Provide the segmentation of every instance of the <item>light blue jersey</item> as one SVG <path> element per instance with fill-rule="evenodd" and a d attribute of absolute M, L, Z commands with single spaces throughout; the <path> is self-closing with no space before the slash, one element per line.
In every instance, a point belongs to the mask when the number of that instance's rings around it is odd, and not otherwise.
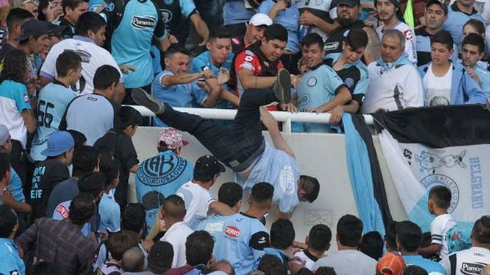
<path fill-rule="evenodd" d="M 254 185 L 259 182 L 266 182 L 272 184 L 274 188 L 273 200 L 274 204 L 278 206 L 281 212 L 288 213 L 292 212 L 299 203 L 297 191 L 297 184 L 300 176 L 298 164 L 294 158 L 283 151 L 273 147 L 265 140 L 265 147 L 264 151 L 254 166 L 247 179 L 245 179 L 235 172 L 235 176 L 236 182 L 240 184 L 244 190 L 250 193 Z"/>
<path fill-rule="evenodd" d="M 246 9 L 243 0 L 226 0 L 223 10 L 224 12 L 223 17 L 224 21 L 224 25 L 228 25 L 237 24 L 243 23 L 244 24 L 250 20 L 250 19 L 256 12 L 252 9 Z"/>
<path fill-rule="evenodd" d="M 16 171 L 11 167 L 10 172 L 11 170 L 11 177 L 9 183 L 13 190 L 13 198 L 17 201 L 21 202 L 25 202 L 25 197 L 23 193 L 22 181 Z"/>
<path fill-rule="evenodd" d="M 477 63 L 473 68 L 474 71 L 478 77 L 480 86 L 485 94 L 487 98 L 490 98 L 490 72 L 482 67 Z"/>
<path fill-rule="evenodd" d="M 460 50 L 463 37 L 463 27 L 465 23 L 471 19 L 475 19 L 481 21 L 485 26 L 486 22 L 474 8 L 471 14 L 467 14 L 463 12 L 459 9 L 457 5 L 457 1 L 455 1 L 454 4 L 448 7 L 448 12 L 447 19 L 443 26 L 443 30 L 449 31 L 458 49 Z"/>
<path fill-rule="evenodd" d="M 264 248 L 269 247 L 269 236 L 267 228 L 256 218 L 243 213 L 239 213 L 229 216 L 219 216 L 205 220 L 199 225 L 198 230 L 206 230 L 215 238 L 214 254 L 216 261 L 225 260 L 229 261 L 234 268 L 237 275 L 242 275 L 247 273 L 252 270 L 257 266 L 260 259 L 264 254 Z"/>
<path fill-rule="evenodd" d="M 446 272 L 442 265 L 438 262 L 423 258 L 422 256 L 418 255 L 404 255 L 402 256 L 407 265 L 416 265 L 421 267 L 426 270 L 429 274 L 440 274 L 438 275 L 446 274 Z"/>
<path fill-rule="evenodd" d="M 297 54 L 300 50 L 299 37 L 299 19 L 300 15 L 299 10 L 295 5 L 291 5 L 290 7 L 283 11 L 278 12 L 273 22 L 281 25 L 285 27 L 287 31 L 288 35 L 288 39 L 287 44 L 285 49 Z M 259 5 L 258 9 L 258 13 L 268 14 L 276 3 L 272 0 L 266 0 Z"/>
<path fill-rule="evenodd" d="M 320 66 L 309 71 L 301 77 L 301 81 L 297 89 L 298 99 L 298 106 L 301 112 L 305 112 L 309 108 L 316 108 L 331 101 L 335 96 L 337 91 L 344 83 L 342 80 L 333 69 L 326 65 L 320 65 Z M 330 125 L 326 124 L 310 123 L 303 123 L 304 132 L 313 132 L 326 133 L 330 132 Z"/>
<path fill-rule="evenodd" d="M 152 59 L 150 53 L 152 38 L 155 37 L 160 41 L 166 38 L 167 34 L 165 27 L 160 14 L 155 5 L 151 0 L 137 1 L 139 0 L 130 0 L 126 5 L 124 14 L 120 24 L 114 31 L 112 38 L 112 53 L 117 63 L 134 66 L 135 70 L 124 75 L 125 87 L 128 88 L 142 87 L 150 84 L 153 78 L 153 74 Z"/>
<path fill-rule="evenodd" d="M 40 153 L 47 148 L 47 138 L 54 132 L 59 131 L 59 127 L 64 114 L 68 105 L 76 96 L 75 92 L 69 88 L 64 86 L 61 82 L 55 80 L 55 81 L 46 85 L 40 92 L 38 102 L 38 107 L 37 126 L 35 136 L 32 145 L 30 155 L 34 161 L 42 161 L 47 158 Z"/>
<path fill-rule="evenodd" d="M 104 231 L 113 232 L 111 233 L 117 232 L 121 230 L 120 224 L 121 220 L 121 215 L 120 208 L 119 204 L 115 200 L 113 194 L 107 194 L 104 192 L 99 205 L 100 224 L 99 229 Z M 109 192 L 112 193 L 114 192 Z"/>
<path fill-rule="evenodd" d="M 25 265 L 23 261 L 19 256 L 19 252 L 16 244 L 11 239 L 5 238 L 0 238 L 0 274 L 13 275 L 13 274 L 24 275 L 25 273 Z"/>
<path fill-rule="evenodd" d="M 10 80 L 4 80 L 0 85 L 0 123 L 4 124 L 9 130 L 12 139 L 20 141 L 24 149 L 27 143 L 27 129 L 21 114 L 25 110 L 31 110 L 31 106 L 26 86 L 22 83 L 20 83 Z"/>
<path fill-rule="evenodd" d="M 230 53 L 227 60 L 220 66 L 222 67 L 216 67 L 211 60 L 210 51 L 205 51 L 198 56 L 193 59 L 191 64 L 190 73 L 199 73 L 209 68 L 217 76 L 218 76 L 220 68 L 225 68 L 229 71 L 231 71 L 231 66 L 233 61 L 234 55 L 233 53 Z M 214 108 L 223 109 L 232 109 L 234 105 L 230 102 L 225 100 L 218 100 Z M 233 94 L 232 90 L 225 82 L 222 87 L 227 91 Z"/>
<path fill-rule="evenodd" d="M 156 76 L 152 83 L 152 94 L 160 101 L 168 104 L 172 107 L 195 107 L 200 106 L 204 103 L 207 98 L 207 93 L 198 86 L 195 81 L 187 84 L 174 85 L 169 87 L 162 86 L 162 80 L 164 76 L 170 75 L 174 75 L 171 71 L 165 70 Z M 154 125 L 162 127 L 166 126 L 158 118 L 154 118 Z"/>

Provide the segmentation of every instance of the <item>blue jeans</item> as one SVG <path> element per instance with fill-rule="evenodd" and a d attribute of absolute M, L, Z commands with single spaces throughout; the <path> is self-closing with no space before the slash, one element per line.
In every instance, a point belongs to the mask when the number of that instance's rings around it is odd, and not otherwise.
<path fill-rule="evenodd" d="M 176 111 L 167 104 L 165 104 L 165 113 L 157 115 L 158 118 L 171 127 L 190 133 L 219 160 L 234 171 L 239 172 L 244 170 L 258 157 L 262 154 L 265 145 L 262 133 L 262 125 L 260 119 L 260 111 L 259 107 L 278 100 L 271 88 L 268 89 L 250 89 L 245 91 L 241 98 L 240 105 L 232 125 L 230 126 L 225 126 L 217 124 L 212 120 L 195 115 Z"/>

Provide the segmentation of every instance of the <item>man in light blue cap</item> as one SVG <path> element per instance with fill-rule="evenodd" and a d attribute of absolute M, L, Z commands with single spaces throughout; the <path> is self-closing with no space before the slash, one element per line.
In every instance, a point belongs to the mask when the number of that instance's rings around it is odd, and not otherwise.
<path fill-rule="evenodd" d="M 33 208 L 31 219 L 31 224 L 35 219 L 43 217 L 46 212 L 47 205 L 50 193 L 58 183 L 67 179 L 70 177 L 68 167 L 72 162 L 74 146 L 74 141 L 71 135 L 65 131 L 53 132 L 48 138 L 47 143 L 47 148 L 40 153 L 48 158 L 44 161 L 39 163 L 33 173 L 32 187 L 29 193 L 29 203 Z"/>

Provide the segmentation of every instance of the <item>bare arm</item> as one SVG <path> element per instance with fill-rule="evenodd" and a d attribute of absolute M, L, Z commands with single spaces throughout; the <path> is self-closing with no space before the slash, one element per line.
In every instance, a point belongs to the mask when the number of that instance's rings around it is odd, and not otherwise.
<path fill-rule="evenodd" d="M 278 209 L 277 208 L 274 214 L 274 220 L 283 219 L 285 219 L 290 220 L 294 212 L 295 211 L 288 213 L 286 213 L 282 212 Z"/>
<path fill-rule="evenodd" d="M 119 83 L 116 87 L 115 95 L 114 97 L 114 101 L 118 103 L 122 103 L 123 99 L 124 101 L 125 93 L 125 87 L 124 83 Z"/>
<path fill-rule="evenodd" d="M 40 77 L 40 83 L 41 87 L 43 87 L 52 82 L 53 81 L 45 77 L 41 76 Z"/>
<path fill-rule="evenodd" d="M 280 132 L 276 121 L 273 117 L 265 107 L 260 107 L 261 116 L 261 120 L 269 132 L 275 148 L 283 151 L 292 157 L 295 158 L 294 153 L 285 140 Z"/>
<path fill-rule="evenodd" d="M 236 212 L 233 210 L 227 205 L 221 202 L 217 201 L 214 201 L 209 204 L 209 207 L 213 212 L 223 216 L 227 216 L 235 214 Z"/>
<path fill-rule="evenodd" d="M 12 194 L 10 194 L 7 192 L 3 192 L 1 198 L 4 204 L 10 207 L 15 211 L 18 212 L 27 213 L 31 213 L 32 209 L 32 208 L 29 204 L 17 201 L 12 197 Z"/>
<path fill-rule="evenodd" d="M 352 97 L 349 90 L 344 86 L 340 88 L 340 89 L 336 95 L 331 101 L 324 104 L 317 108 L 310 110 L 316 112 L 320 113 L 327 112 L 331 110 L 337 106 L 340 106 L 345 104 L 349 102 L 352 98 Z"/>
<path fill-rule="evenodd" d="M 230 102 L 235 106 L 239 106 L 240 101 L 239 97 L 238 97 L 234 94 L 226 90 L 223 90 L 221 94 L 221 99 L 226 100 Z"/>
<path fill-rule="evenodd" d="M 374 61 L 378 59 L 380 55 L 379 51 L 381 44 L 380 46 L 380 41 L 375 31 L 370 27 L 366 27 L 362 29 L 367 33 L 368 37 L 368 43 L 365 49 L 363 54 L 366 65 L 367 65 Z"/>
<path fill-rule="evenodd" d="M 21 115 L 23 119 L 28 132 L 31 133 L 31 134 L 35 132 L 37 124 L 37 122 L 33 115 L 32 110 L 28 110 L 26 109 L 22 111 Z"/>
<path fill-rule="evenodd" d="M 209 36 L 209 30 L 206 24 L 202 19 L 200 15 L 196 13 L 195 13 L 191 15 L 190 20 L 194 26 L 199 36 L 203 39 L 201 43 L 199 44 L 200 46 L 205 45 L 208 40 Z"/>
<path fill-rule="evenodd" d="M 284 11 L 287 7 L 287 0 L 278 0 L 276 3 L 269 12 L 269 14 L 268 14 L 271 19 L 274 20 L 277 15 L 280 11 Z"/>
<path fill-rule="evenodd" d="M 419 254 L 423 256 L 429 256 L 437 253 L 441 251 L 442 247 L 442 245 L 438 244 L 432 244 L 424 248 L 420 248 L 419 250 Z"/>
<path fill-rule="evenodd" d="M 330 111 L 330 119 L 329 123 L 334 124 L 338 124 L 342 118 L 344 112 L 355 113 L 356 113 L 359 108 L 359 104 L 356 100 L 352 100 L 346 105 L 337 106 Z"/>
<path fill-rule="evenodd" d="M 222 93 L 222 86 L 218 84 L 217 79 L 215 78 L 205 79 L 206 84 L 211 88 L 209 89 L 211 89 L 206 100 L 202 103 L 205 108 L 212 108 L 215 106 L 216 102 L 220 97 Z"/>
<path fill-rule="evenodd" d="M 264 77 L 254 76 L 252 71 L 244 69 L 240 69 L 237 74 L 241 84 L 242 84 L 243 89 L 260 88 L 265 88 L 273 85 L 277 78 L 276 76 L 266 77 Z"/>
<path fill-rule="evenodd" d="M 205 77 L 205 72 L 210 72 L 210 70 L 206 70 L 199 73 L 180 73 L 173 75 L 168 75 L 164 76 L 161 80 L 161 84 L 166 87 L 183 84 L 187 84 L 192 82 L 200 78 Z"/>

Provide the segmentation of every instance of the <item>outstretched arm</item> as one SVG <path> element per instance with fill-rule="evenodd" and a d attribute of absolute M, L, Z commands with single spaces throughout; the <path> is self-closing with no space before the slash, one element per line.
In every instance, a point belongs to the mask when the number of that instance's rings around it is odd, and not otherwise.
<path fill-rule="evenodd" d="M 294 154 L 292 150 L 284 139 L 282 135 L 279 130 L 276 120 L 274 118 L 265 107 L 260 107 L 261 116 L 261 120 L 269 132 L 275 148 L 283 151 L 292 157 L 295 158 Z"/>

